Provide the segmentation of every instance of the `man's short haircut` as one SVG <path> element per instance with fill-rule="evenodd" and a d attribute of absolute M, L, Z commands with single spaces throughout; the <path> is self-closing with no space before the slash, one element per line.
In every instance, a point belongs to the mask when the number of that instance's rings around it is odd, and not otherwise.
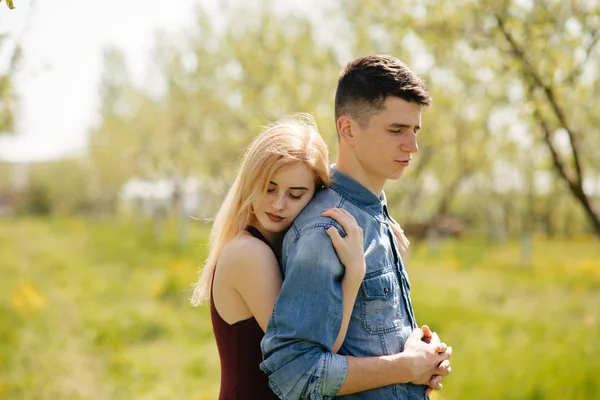
<path fill-rule="evenodd" d="M 335 121 L 342 115 L 348 115 L 361 124 L 365 123 L 373 115 L 383 110 L 385 100 L 390 96 L 394 96 L 410 102 L 425 106 L 430 105 L 432 101 L 427 84 L 405 64 L 395 57 L 386 55 L 367 55 L 350 62 L 342 72 L 338 81 L 335 99 Z"/>

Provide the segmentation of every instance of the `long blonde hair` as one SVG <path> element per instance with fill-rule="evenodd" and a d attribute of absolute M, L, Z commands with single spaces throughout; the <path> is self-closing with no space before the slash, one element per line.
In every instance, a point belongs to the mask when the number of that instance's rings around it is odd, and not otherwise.
<path fill-rule="evenodd" d="M 253 199 L 266 193 L 270 179 L 277 169 L 284 165 L 296 162 L 303 162 L 313 170 L 317 189 L 329 185 L 328 149 L 318 130 L 315 120 L 310 114 L 303 113 L 284 118 L 267 126 L 246 149 L 238 174 L 214 220 L 209 242 L 209 253 L 199 280 L 195 285 L 191 301 L 193 305 L 198 305 L 204 300 L 210 297 L 212 281 L 217 260 L 224 245 L 249 225 L 255 222 L 251 207 Z"/>

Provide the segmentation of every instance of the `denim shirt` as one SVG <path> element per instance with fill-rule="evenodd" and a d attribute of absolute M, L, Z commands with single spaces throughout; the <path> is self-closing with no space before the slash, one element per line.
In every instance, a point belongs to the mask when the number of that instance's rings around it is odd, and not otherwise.
<path fill-rule="evenodd" d="M 378 197 L 362 185 L 333 167 L 331 171 L 331 184 L 329 188 L 320 190 L 295 220 L 284 238 L 281 265 L 284 281 L 269 321 L 266 333 L 261 343 L 264 359 L 261 368 L 269 377 L 270 387 L 281 399 L 328 399 L 334 397 L 345 381 L 348 367 L 344 354 L 358 357 L 389 355 L 401 352 L 407 338 L 416 324 L 410 297 L 410 285 L 400 256 L 398 243 L 387 221 L 388 212 L 384 193 Z M 363 230 L 366 273 L 355 302 L 345 340 L 337 355 L 331 351 L 339 332 L 343 316 L 343 299 L 341 283 L 345 268 L 340 262 L 330 239 L 325 230 L 326 225 L 332 224 L 344 235 L 342 227 L 330 218 L 320 216 L 321 212 L 330 207 L 344 208 L 354 216 Z M 397 384 L 336 398 L 343 399 L 427 399 L 424 395 L 425 386 L 409 384 Z"/>

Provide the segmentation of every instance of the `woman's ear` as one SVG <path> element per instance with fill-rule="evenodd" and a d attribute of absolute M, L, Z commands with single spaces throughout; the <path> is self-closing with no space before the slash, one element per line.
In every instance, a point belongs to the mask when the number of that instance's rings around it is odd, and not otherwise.
<path fill-rule="evenodd" d="M 340 116 L 337 121 L 337 128 L 338 134 L 340 141 L 347 142 L 345 143 L 351 144 L 354 138 L 352 130 L 352 121 L 351 117 L 347 116 Z"/>

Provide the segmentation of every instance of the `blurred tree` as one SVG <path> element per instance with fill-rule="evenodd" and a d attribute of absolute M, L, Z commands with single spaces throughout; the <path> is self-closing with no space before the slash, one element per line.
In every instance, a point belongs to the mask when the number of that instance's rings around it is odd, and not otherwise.
<path fill-rule="evenodd" d="M 101 191 L 114 199 L 125 180 L 134 177 L 151 180 L 165 179 L 174 184 L 172 204 L 174 213 L 183 222 L 189 217 L 181 211 L 182 183 L 191 176 L 201 176 L 205 183 L 204 189 L 212 193 L 215 200 L 206 212 L 212 215 L 233 178 L 242 150 L 258 132 L 261 126 L 284 115 L 309 110 L 319 119 L 331 118 L 332 102 L 326 100 L 332 93 L 338 68 L 330 48 L 313 44 L 313 27 L 306 19 L 288 14 L 279 17 L 269 7 L 230 9 L 223 5 L 223 15 L 229 28 L 219 32 L 211 18 L 202 8 L 198 9 L 196 31 L 187 34 L 188 40 L 182 44 L 162 34 L 157 35 L 154 58 L 154 88 L 137 89 L 131 84 L 123 56 L 111 50 L 105 54 L 105 75 L 102 88 L 102 123 L 91 135 L 91 154 L 101 172 L 98 188 L 112 182 L 110 189 Z M 310 62 L 299 62 L 311 53 Z M 322 74 L 328 68 L 331 74 Z M 329 134 L 330 141 L 336 136 Z"/>
<path fill-rule="evenodd" d="M 490 76 L 484 71 L 473 68 L 468 46 L 462 36 L 463 15 L 453 10 L 453 5 L 436 2 L 408 1 L 399 3 L 391 1 L 365 3 L 358 1 L 339 2 L 339 9 L 349 33 L 349 41 L 356 49 L 351 53 L 386 53 L 396 55 L 429 83 L 434 105 L 423 113 L 423 128 L 419 135 L 419 152 L 400 182 L 391 184 L 387 191 L 389 200 L 401 220 L 407 222 L 419 221 L 420 228 L 413 238 L 418 239 L 423 238 L 429 228 L 435 228 L 440 219 L 456 210 L 452 205 L 464 185 L 471 191 L 478 191 L 486 180 L 492 178 L 497 150 L 491 143 L 498 142 L 504 146 L 503 138 L 493 135 L 495 127 L 490 125 L 494 110 L 499 105 L 497 96 L 494 92 L 490 93 Z"/>
<path fill-rule="evenodd" d="M 584 187 L 598 187 L 600 158 L 591 151 L 600 140 L 600 135 L 584 134 L 584 126 L 596 126 L 598 112 L 595 106 L 599 88 L 593 83 L 597 75 L 599 58 L 596 47 L 600 34 L 600 6 L 592 2 L 518 1 L 487 2 L 429 0 L 419 1 L 365 3 L 360 1 L 340 2 L 339 9 L 351 27 L 349 38 L 360 52 L 383 52 L 396 54 L 431 83 L 434 104 L 428 116 L 424 116 L 424 131 L 420 136 L 421 153 L 416 156 L 417 164 L 406 176 L 414 179 L 403 210 L 422 214 L 421 193 L 433 194 L 434 201 L 428 201 L 426 215 L 435 218 L 436 211 L 445 210 L 461 182 L 490 201 L 480 205 L 507 204 L 500 198 L 507 196 L 524 211 L 526 219 L 519 229 L 531 226 L 530 215 L 537 205 L 527 206 L 535 192 L 527 188 L 537 182 L 532 170 L 552 165 L 585 211 L 592 226 L 600 235 L 598 211 L 594 208 L 592 194 L 587 194 Z M 550 152 L 539 152 L 544 147 Z M 552 164 L 545 163 L 550 157 Z"/>
<path fill-rule="evenodd" d="M 9 34 L 0 34 L 0 51 L 6 51 L 7 47 L 9 50 L 8 58 L 9 60 L 7 69 L 4 71 L 0 71 L 0 135 L 15 131 L 14 129 L 15 94 L 12 77 L 17 67 L 21 54 L 19 45 L 9 40 Z"/>
<path fill-rule="evenodd" d="M 9 9 L 15 9 L 13 0 L 6 0 L 6 3 Z M 1 3 L 3 1 L 1 0 L 0 0 Z"/>
<path fill-rule="evenodd" d="M 26 188 L 17 197 L 17 212 L 41 215 L 51 214 L 68 216 L 73 215 L 88 215 L 94 211 L 94 204 L 89 192 L 88 177 L 90 173 L 90 165 L 86 160 L 77 158 L 66 158 L 62 160 L 31 163 L 28 167 L 29 182 Z"/>
<path fill-rule="evenodd" d="M 596 100 L 600 91 L 595 83 L 600 65 L 600 57 L 596 51 L 600 35 L 600 5 L 590 2 L 560 2 L 539 0 L 529 3 L 504 1 L 496 4 L 495 8 L 479 10 L 480 16 L 482 12 L 495 22 L 488 35 L 503 52 L 497 64 L 501 71 L 514 73 L 525 93 L 523 104 L 529 111 L 529 121 L 540 134 L 539 136 L 548 149 L 554 170 L 567 186 L 571 194 L 583 209 L 596 234 L 600 238 L 600 212 L 594 204 L 593 196 L 586 192 L 586 181 L 597 182 L 600 178 L 600 164 L 591 144 L 598 143 L 598 133 L 592 134 L 597 124 L 598 108 Z"/>
<path fill-rule="evenodd" d="M 100 90 L 102 123 L 90 132 L 89 139 L 89 154 L 93 167 L 90 177 L 91 192 L 99 209 L 114 213 L 122 185 L 130 178 L 134 176 L 134 164 L 136 147 L 131 145 L 130 137 L 135 129 L 142 129 L 134 120 L 138 112 L 142 109 L 143 97 L 141 93 L 132 86 L 124 57 L 122 53 L 114 49 L 107 49 L 104 53 L 104 71 Z"/>
<path fill-rule="evenodd" d="M 562 230 L 564 209 L 574 203 L 563 199 L 560 184 L 543 184 L 545 174 L 561 162 L 563 181 L 593 209 L 591 195 L 582 189 L 599 178 L 598 163 L 591 149 L 600 144 L 600 135 L 584 134 L 583 127 L 597 122 L 594 79 L 597 74 L 597 9 L 580 3 L 547 1 L 486 3 L 469 1 L 425 0 L 365 2 L 354 0 L 327 3 L 309 16 L 264 0 L 247 7 L 236 2 L 220 2 L 217 14 L 210 14 L 200 5 L 194 29 L 186 33 L 184 42 L 163 33 L 156 36 L 151 86 L 137 87 L 131 82 L 123 55 L 108 50 L 105 56 L 105 74 L 102 85 L 102 123 L 91 133 L 92 189 L 108 208 L 113 206 L 123 183 L 133 177 L 151 180 L 167 180 L 174 183 L 173 210 L 181 216 L 181 183 L 191 176 L 201 177 L 210 200 L 202 209 L 203 215 L 212 215 L 232 180 L 242 150 L 267 122 L 298 111 L 313 113 L 327 142 L 334 145 L 333 100 L 337 74 L 345 63 L 363 53 L 389 53 L 397 56 L 429 82 L 435 104 L 423 113 L 423 129 L 419 137 L 420 151 L 400 183 L 390 183 L 387 196 L 400 221 L 414 220 L 433 227 L 443 215 L 461 215 L 474 226 L 486 229 L 489 237 L 517 235 L 525 229 Z M 561 194 L 560 212 L 552 214 L 557 194 Z M 513 42 L 527 57 L 516 57 Z M 550 135 L 536 133 L 546 125 Z M 557 47 L 547 51 L 548 39 Z M 554 27 L 558 24 L 567 28 L 559 32 Z"/>

